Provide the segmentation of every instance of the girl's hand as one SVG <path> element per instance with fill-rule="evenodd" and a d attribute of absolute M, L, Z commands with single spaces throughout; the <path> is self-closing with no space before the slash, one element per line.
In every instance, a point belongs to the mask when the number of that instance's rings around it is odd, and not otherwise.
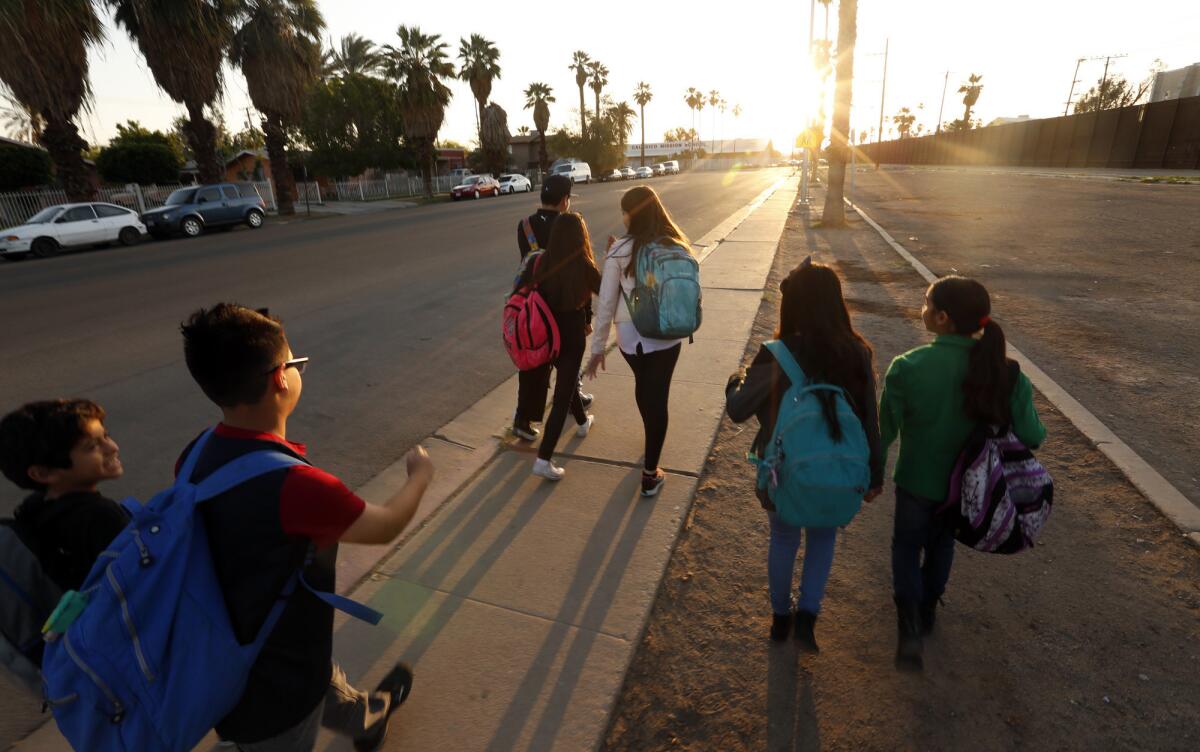
<path fill-rule="evenodd" d="M 615 236 L 609 234 L 607 241 L 606 251 L 611 249 L 614 244 L 616 240 Z"/>
<path fill-rule="evenodd" d="M 605 355 L 601 353 L 592 356 L 587 365 L 585 372 L 589 379 L 595 380 L 597 373 L 597 369 L 606 371 L 605 362 Z"/>

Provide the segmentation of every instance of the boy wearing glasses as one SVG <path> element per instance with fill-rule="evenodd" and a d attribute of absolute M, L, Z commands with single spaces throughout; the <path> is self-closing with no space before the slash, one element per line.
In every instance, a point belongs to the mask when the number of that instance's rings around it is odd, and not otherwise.
<path fill-rule="evenodd" d="M 386 504 L 367 505 L 334 476 L 307 463 L 263 474 L 209 501 L 202 507 L 215 567 L 235 633 L 243 645 L 252 641 L 290 575 L 303 566 L 306 581 L 317 590 L 334 591 L 338 542 L 385 544 L 394 541 L 411 519 L 434 473 L 431 461 L 420 446 L 407 453 L 408 481 Z M 371 694 L 354 689 L 332 659 L 333 609 L 305 588 L 296 588 L 251 671 L 246 689 L 236 708 L 215 727 L 221 738 L 248 752 L 312 750 L 320 725 L 351 737 L 360 752 L 381 748 L 391 714 L 406 697 L 413 681 L 410 669 L 399 663 Z M 287 421 L 300 399 L 308 358 L 293 354 L 280 321 L 265 313 L 229 303 L 194 312 L 182 326 L 186 366 L 205 395 L 221 409 L 222 418 L 199 458 L 191 480 L 197 482 L 239 456 L 261 449 L 274 449 L 303 460 L 306 446 L 287 439 Z"/>

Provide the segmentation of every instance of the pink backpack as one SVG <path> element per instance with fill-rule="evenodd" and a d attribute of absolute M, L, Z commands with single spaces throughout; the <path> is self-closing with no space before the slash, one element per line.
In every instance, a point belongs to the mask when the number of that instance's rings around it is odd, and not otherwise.
<path fill-rule="evenodd" d="M 527 285 L 519 285 L 509 298 L 504 309 L 502 333 L 505 347 L 515 366 L 522 371 L 534 369 L 554 361 L 559 354 L 561 343 L 560 334 L 553 313 L 535 285 L 531 283 Z M 531 241 L 532 252 L 526 257 L 525 266 L 532 262 L 534 273 L 542 258 L 542 252 L 538 249 L 527 220 L 525 226 Z"/>

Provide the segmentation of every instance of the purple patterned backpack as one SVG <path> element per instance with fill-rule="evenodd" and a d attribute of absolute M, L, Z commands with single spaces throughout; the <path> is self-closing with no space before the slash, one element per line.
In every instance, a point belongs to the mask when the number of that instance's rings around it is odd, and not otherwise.
<path fill-rule="evenodd" d="M 947 501 L 940 511 L 958 516 L 956 539 L 982 552 L 1012 554 L 1033 546 L 1052 510 L 1053 483 L 1049 473 L 1009 428 L 981 427 L 968 440 L 952 473 Z"/>

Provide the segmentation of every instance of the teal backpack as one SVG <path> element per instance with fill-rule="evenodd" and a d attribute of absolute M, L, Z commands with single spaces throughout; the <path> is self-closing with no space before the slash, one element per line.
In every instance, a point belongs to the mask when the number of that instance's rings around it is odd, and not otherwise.
<path fill-rule="evenodd" d="M 632 320 L 639 334 L 650 339 L 680 339 L 691 336 L 700 326 L 702 317 L 700 277 L 699 265 L 694 256 L 685 248 L 664 239 L 642 246 L 636 256 L 635 282 L 632 294 L 624 297 Z"/>
<path fill-rule="evenodd" d="M 757 459 L 759 488 L 765 488 L 782 521 L 794 527 L 835 527 L 847 525 L 858 512 L 870 482 L 869 447 L 865 432 L 842 387 L 811 382 L 788 349 L 780 340 L 763 343 L 792 383 L 781 401 L 774 429 L 761 458 Z M 834 392 L 842 440 L 836 443 L 830 435 L 817 392 Z"/>

